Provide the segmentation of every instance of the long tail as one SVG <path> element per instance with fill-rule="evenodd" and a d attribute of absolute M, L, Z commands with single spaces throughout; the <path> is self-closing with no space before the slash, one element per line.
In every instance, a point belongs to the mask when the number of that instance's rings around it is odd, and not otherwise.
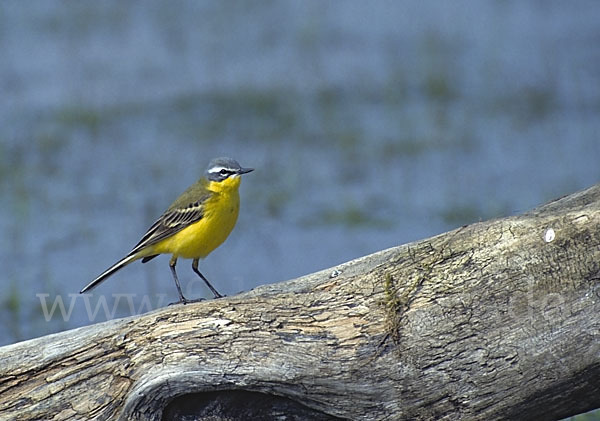
<path fill-rule="evenodd" d="M 119 261 L 110 267 L 101 274 L 81 290 L 80 293 L 84 293 L 94 288 L 114 273 L 127 265 L 131 263 L 140 257 L 135 254 L 129 255 Z"/>

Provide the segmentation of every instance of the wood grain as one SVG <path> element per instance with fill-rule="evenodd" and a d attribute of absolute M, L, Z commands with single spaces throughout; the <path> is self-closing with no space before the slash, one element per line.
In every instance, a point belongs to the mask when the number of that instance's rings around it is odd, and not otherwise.
<path fill-rule="evenodd" d="M 26 341 L 0 348 L 0 419 L 109 420 L 179 419 L 193 413 L 199 419 L 247 419 L 261 413 L 265 419 L 288 413 L 288 419 L 557 419 L 600 407 L 600 184 L 521 215 L 470 225 L 435 237 L 389 249 L 295 280 L 261 287 L 244 294 L 193 304 L 171 306 L 130 318 L 115 320 Z"/>

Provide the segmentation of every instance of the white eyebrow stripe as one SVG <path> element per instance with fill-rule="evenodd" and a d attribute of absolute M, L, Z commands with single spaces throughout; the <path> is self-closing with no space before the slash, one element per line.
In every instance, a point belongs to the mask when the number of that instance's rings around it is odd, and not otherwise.
<path fill-rule="evenodd" d="M 217 173 L 221 171 L 222 170 L 232 171 L 231 169 L 221 166 L 217 167 L 213 167 L 209 169 L 208 173 Z"/>

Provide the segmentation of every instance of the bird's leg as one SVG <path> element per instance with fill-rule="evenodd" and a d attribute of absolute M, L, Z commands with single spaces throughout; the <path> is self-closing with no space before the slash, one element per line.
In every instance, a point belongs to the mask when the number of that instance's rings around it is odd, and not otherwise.
<path fill-rule="evenodd" d="M 185 304 L 189 301 L 183 296 L 183 295 L 178 278 L 176 273 L 175 266 L 177 261 L 177 257 L 173 256 L 170 261 L 169 264 L 178 292 L 180 300 L 179 302 Z"/>
<path fill-rule="evenodd" d="M 199 258 L 198 260 L 197 258 L 193 260 L 192 267 L 193 271 L 202 278 L 214 295 L 214 298 L 219 298 L 223 297 L 210 283 L 198 269 Z"/>

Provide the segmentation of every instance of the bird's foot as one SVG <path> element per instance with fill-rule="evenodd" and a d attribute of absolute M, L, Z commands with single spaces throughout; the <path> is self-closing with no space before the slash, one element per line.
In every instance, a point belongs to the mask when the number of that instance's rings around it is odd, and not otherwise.
<path fill-rule="evenodd" d="M 176 302 L 171 302 L 173 303 L 168 304 L 169 306 L 174 305 L 181 304 L 185 305 L 190 303 L 194 303 L 206 300 L 204 298 L 192 299 L 187 299 L 184 297 L 180 297 L 180 300 Z"/>

